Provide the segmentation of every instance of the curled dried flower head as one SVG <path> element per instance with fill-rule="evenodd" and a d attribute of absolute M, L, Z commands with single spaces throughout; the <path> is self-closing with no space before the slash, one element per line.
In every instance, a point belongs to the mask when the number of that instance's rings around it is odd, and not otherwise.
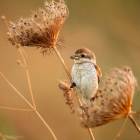
<path fill-rule="evenodd" d="M 100 87 L 97 93 L 97 97 L 94 100 L 91 106 L 88 107 L 88 109 L 87 114 L 89 115 L 82 114 L 82 124 L 87 127 L 94 127 L 102 125 L 119 118 L 128 116 L 128 115 L 131 111 L 131 107 L 134 93 L 136 85 L 136 80 L 131 69 L 129 67 L 125 67 L 123 68 L 115 68 L 104 78 Z"/>
<path fill-rule="evenodd" d="M 56 1 L 52 0 L 48 2 L 45 2 L 45 3 L 44 7 L 41 8 L 34 12 L 31 17 L 27 18 L 21 18 L 16 22 L 15 23 L 11 22 L 9 24 L 8 38 L 10 42 L 14 45 L 19 44 L 22 46 L 35 46 L 39 47 L 44 50 L 42 51 L 47 51 L 47 49 L 49 49 L 55 46 L 55 45 L 59 45 L 58 36 L 61 28 L 64 23 L 64 22 L 68 15 L 68 9 L 64 1 L 62 0 Z"/>
<path fill-rule="evenodd" d="M 73 94 L 74 96 L 72 89 L 70 88 L 70 84 L 67 83 L 69 82 L 66 82 L 60 81 L 58 86 L 61 91 L 62 89 L 62 91 L 64 94 L 65 102 L 70 108 L 73 114 L 75 112 L 74 107 L 74 103 Z"/>

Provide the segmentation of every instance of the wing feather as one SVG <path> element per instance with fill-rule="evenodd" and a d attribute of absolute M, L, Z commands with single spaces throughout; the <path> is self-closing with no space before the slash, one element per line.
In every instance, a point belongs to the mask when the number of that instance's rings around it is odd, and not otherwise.
<path fill-rule="evenodd" d="M 96 64 L 95 63 L 95 68 L 97 72 L 98 80 L 98 84 L 100 81 L 101 76 L 102 78 L 102 73 L 100 67 Z"/>

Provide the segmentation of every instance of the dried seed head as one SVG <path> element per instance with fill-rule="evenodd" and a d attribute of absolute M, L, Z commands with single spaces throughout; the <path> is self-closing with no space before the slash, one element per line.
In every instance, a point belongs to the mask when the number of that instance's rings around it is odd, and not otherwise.
<path fill-rule="evenodd" d="M 14 22 L 9 22 L 8 37 L 9 41 L 13 44 L 12 45 L 20 44 L 22 46 L 36 46 L 41 48 L 43 52 L 47 51 L 47 49 L 51 49 L 53 47 L 58 44 L 59 46 L 58 36 L 61 28 L 68 15 L 68 9 L 64 1 L 62 0 L 56 1 L 52 0 L 50 1 L 45 3 L 44 7 L 40 8 L 35 12 L 33 13 L 31 17 L 27 18 L 20 18 L 17 22 L 13 23 Z"/>
<path fill-rule="evenodd" d="M 58 86 L 60 89 L 60 91 L 61 89 L 64 94 L 65 102 L 70 108 L 73 114 L 75 111 L 74 107 L 74 103 L 73 94 L 74 96 L 72 89 L 70 88 L 70 84 L 67 83 L 69 82 L 66 82 L 60 81 Z"/>
<path fill-rule="evenodd" d="M 131 69 L 127 67 L 125 67 L 120 69 L 118 68 L 112 69 L 112 70 L 104 79 L 97 93 L 97 96 L 93 102 L 91 106 L 88 107 L 88 115 L 86 115 L 82 114 L 82 124 L 87 127 L 96 127 L 107 123 L 113 120 L 118 119 L 122 117 L 126 117 L 131 111 L 131 107 L 134 93 L 136 85 L 136 80 Z"/>

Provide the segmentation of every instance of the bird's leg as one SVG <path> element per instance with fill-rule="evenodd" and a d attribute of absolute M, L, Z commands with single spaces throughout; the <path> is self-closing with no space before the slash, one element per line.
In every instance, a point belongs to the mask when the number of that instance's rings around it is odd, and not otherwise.
<path fill-rule="evenodd" d="M 97 90 L 96 94 L 94 94 L 96 95 L 89 100 L 92 102 L 94 102 L 96 98 L 99 98 L 97 97 L 101 96 L 101 90 Z"/>
<path fill-rule="evenodd" d="M 74 82 L 72 82 L 70 88 L 71 89 L 75 88 L 76 87 L 76 83 Z"/>
<path fill-rule="evenodd" d="M 95 96 L 91 98 L 90 101 L 90 102 L 94 102 L 94 100 L 95 100 L 97 96 Z"/>

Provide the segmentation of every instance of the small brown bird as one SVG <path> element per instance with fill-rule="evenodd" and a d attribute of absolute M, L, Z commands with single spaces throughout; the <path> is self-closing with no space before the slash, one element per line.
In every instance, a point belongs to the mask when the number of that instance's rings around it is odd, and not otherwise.
<path fill-rule="evenodd" d="M 97 89 L 98 91 L 98 86 L 100 79 L 102 75 L 101 71 L 99 67 L 96 63 L 96 58 L 94 53 L 88 49 L 86 48 L 80 48 L 82 49 L 78 49 L 72 57 L 71 55 L 71 59 L 75 60 L 72 68 L 71 76 L 72 74 L 72 83 L 71 87 L 77 87 L 75 88 L 79 91 L 77 92 L 80 93 L 82 101 L 86 104 L 90 102 L 91 98 L 95 99 L 94 98 L 96 95 Z"/>

